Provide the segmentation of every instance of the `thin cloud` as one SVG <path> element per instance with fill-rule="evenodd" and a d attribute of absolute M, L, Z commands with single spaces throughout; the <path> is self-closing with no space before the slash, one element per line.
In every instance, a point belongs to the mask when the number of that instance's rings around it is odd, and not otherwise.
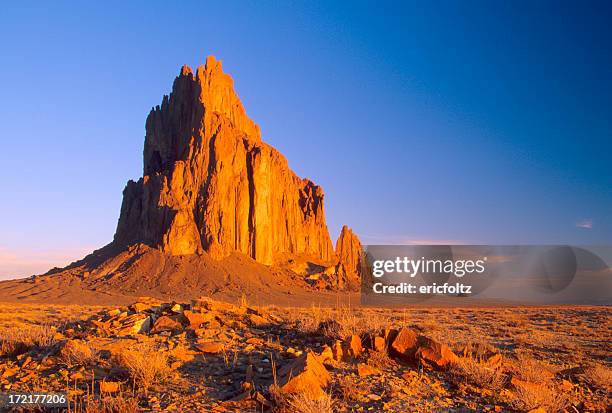
<path fill-rule="evenodd" d="M 360 236 L 362 242 L 366 245 L 461 245 L 466 243 L 460 240 L 437 239 L 417 238 L 412 238 L 400 235 L 371 235 L 365 234 Z"/>
<path fill-rule="evenodd" d="M 577 228 L 588 229 L 592 229 L 593 227 L 593 223 L 592 219 L 584 219 L 582 220 L 577 222 L 576 225 Z"/>
<path fill-rule="evenodd" d="M 45 273 L 50 269 L 56 267 L 63 267 L 79 259 L 92 252 L 95 248 L 85 247 L 74 247 L 70 248 L 49 250 L 31 249 L 13 249 L 0 246 L 0 280 L 26 277 L 32 275 Z"/>

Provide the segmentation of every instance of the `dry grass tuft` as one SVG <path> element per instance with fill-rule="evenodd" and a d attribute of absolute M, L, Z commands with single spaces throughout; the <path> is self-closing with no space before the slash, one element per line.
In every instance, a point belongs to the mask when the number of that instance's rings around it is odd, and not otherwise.
<path fill-rule="evenodd" d="M 89 401 L 85 407 L 83 413 L 135 413 L 140 411 L 137 400 L 133 398 L 113 397 L 108 397 L 102 399 Z"/>
<path fill-rule="evenodd" d="M 0 330 L 0 356 L 15 355 L 27 351 L 32 347 L 47 347 L 56 343 L 55 334 L 55 330 L 49 325 L 44 324 L 42 325 L 26 325 L 19 327 L 8 328 Z"/>
<path fill-rule="evenodd" d="M 152 346 L 141 344 L 135 348 L 122 352 L 119 358 L 119 362 L 128 369 L 132 378 L 136 384 L 147 392 L 155 382 L 165 383 L 173 373 L 168 363 L 168 357 L 167 353 L 158 350 Z"/>
<path fill-rule="evenodd" d="M 584 373 L 585 381 L 592 387 L 598 389 L 609 392 L 612 391 L 612 369 L 605 367 L 607 366 L 597 365 L 590 368 Z"/>
<path fill-rule="evenodd" d="M 500 371 L 471 358 L 460 358 L 459 361 L 451 366 L 451 374 L 456 382 L 465 382 L 483 388 L 490 389 L 496 391 L 502 389 L 505 384 L 505 377 Z"/>
<path fill-rule="evenodd" d="M 83 341 L 75 340 L 68 340 L 60 352 L 60 356 L 66 364 L 73 365 L 87 366 L 96 363 L 99 359 L 96 350 L 91 348 L 89 344 Z"/>
<path fill-rule="evenodd" d="M 367 360 L 367 364 L 380 370 L 383 370 L 395 364 L 395 362 L 389 355 L 387 350 L 383 351 L 369 351 Z"/>
<path fill-rule="evenodd" d="M 539 408 L 544 408 L 547 412 L 552 413 L 562 412 L 568 406 L 569 402 L 567 398 L 549 386 L 541 385 L 533 386 L 518 386 L 511 394 L 509 402 L 510 406 L 518 410 L 524 411 L 528 411 Z"/>
<path fill-rule="evenodd" d="M 341 306 L 331 309 L 313 305 L 307 312 L 301 311 L 288 315 L 298 330 L 306 334 L 318 333 L 331 338 L 342 339 L 352 335 L 363 335 L 364 333 L 377 332 L 392 325 L 390 317 L 381 313 L 375 312 L 368 312 L 349 306 Z"/>
<path fill-rule="evenodd" d="M 319 398 L 311 398 L 301 393 L 292 396 L 288 402 L 289 411 L 293 413 L 333 413 L 333 400 L 330 395 L 326 393 Z"/>
<path fill-rule="evenodd" d="M 361 395 L 369 393 L 370 389 L 366 382 L 361 382 L 355 381 L 349 376 L 339 375 L 335 387 L 335 393 L 341 397 L 343 401 L 347 402 L 358 401 L 361 399 Z"/>
<path fill-rule="evenodd" d="M 270 397 L 274 404 L 274 411 L 278 413 L 333 413 L 333 399 L 328 393 L 324 393 L 321 397 L 313 397 L 307 394 L 301 393 L 294 395 L 283 393 L 277 385 L 272 385 L 270 388 Z"/>
<path fill-rule="evenodd" d="M 517 360 L 511 365 L 510 369 L 520 380 L 541 384 L 545 384 L 550 382 L 554 375 L 554 367 L 531 357 L 525 354 L 519 353 L 517 356 Z"/>

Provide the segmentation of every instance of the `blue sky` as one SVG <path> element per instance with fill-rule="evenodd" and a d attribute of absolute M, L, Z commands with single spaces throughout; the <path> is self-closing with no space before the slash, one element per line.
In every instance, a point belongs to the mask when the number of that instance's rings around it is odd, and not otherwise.
<path fill-rule="evenodd" d="M 264 139 L 285 154 L 294 170 L 322 185 L 326 192 L 326 215 L 333 240 L 344 222 L 353 227 L 366 243 L 422 242 L 612 244 L 612 51 L 611 7 L 607 2 L 478 1 L 321 3 L 299 2 L 153 2 L 66 3 L 62 2 L 15 2 L 4 5 L 0 20 L 1 53 L 0 158 L 4 171 L 0 209 L 0 276 L 26 275 L 69 262 L 109 242 L 114 232 L 125 182 L 141 176 L 145 116 L 169 89 L 182 64 L 200 65 L 210 53 L 223 61 L 250 116 L 260 125 Z"/>

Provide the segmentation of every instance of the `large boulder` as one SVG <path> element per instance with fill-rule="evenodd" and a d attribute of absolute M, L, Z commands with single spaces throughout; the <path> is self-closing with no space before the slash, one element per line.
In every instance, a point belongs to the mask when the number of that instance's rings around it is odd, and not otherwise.
<path fill-rule="evenodd" d="M 454 353 L 448 346 L 425 336 L 417 334 L 415 331 L 408 328 L 402 328 L 392 342 L 390 351 L 392 355 L 401 360 L 407 362 L 418 363 L 437 368 L 445 368 L 450 364 L 458 361 L 458 357 Z"/>
<path fill-rule="evenodd" d="M 293 394 L 300 393 L 312 398 L 318 398 L 322 396 L 325 388 L 331 379 L 331 376 L 319 359 L 314 353 L 307 351 L 292 362 L 279 370 L 278 375 L 279 379 L 278 384 L 282 393 Z"/>

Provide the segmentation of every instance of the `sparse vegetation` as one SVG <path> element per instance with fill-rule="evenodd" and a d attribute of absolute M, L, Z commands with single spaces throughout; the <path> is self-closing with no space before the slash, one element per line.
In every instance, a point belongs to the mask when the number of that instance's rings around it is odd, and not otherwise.
<path fill-rule="evenodd" d="M 610 370 L 606 362 L 611 351 L 600 343 L 609 339 L 609 308 L 475 309 L 452 310 L 431 308 L 394 311 L 344 306 L 289 309 L 274 307 L 251 307 L 242 299 L 236 305 L 215 302 L 185 317 L 200 318 L 195 327 L 188 327 L 180 315 L 187 305 L 145 301 L 138 308 L 116 307 L 96 311 L 83 307 L 84 314 L 56 306 L 46 312 L 39 306 L 33 311 L 24 306 L 0 308 L 0 391 L 65 391 L 68 386 L 73 412 L 134 412 L 144 408 L 153 411 L 262 411 L 268 402 L 275 413 L 342 411 L 380 411 L 383 405 L 390 411 L 448 411 L 453 408 L 473 411 L 484 405 L 495 405 L 495 411 L 518 412 L 540 407 L 550 413 L 563 408 L 567 411 L 605 411 L 609 403 Z M 429 364 L 400 359 L 395 352 L 373 350 L 372 334 L 378 337 L 378 349 L 390 330 L 404 327 L 450 347 L 458 358 L 443 366 L 436 365 L 435 346 Z M 320 388 L 331 396 L 321 400 L 303 395 L 294 397 L 279 389 L 287 383 L 286 367 L 312 352 L 321 365 L 302 378 L 316 384 L 316 377 L 330 376 Z M 149 314 L 153 323 L 164 319 L 174 329 L 168 318 L 184 324 L 177 330 L 139 332 Z M 560 338 L 547 349 L 541 345 L 551 333 Z M 50 323 L 58 324 L 57 316 L 74 320 L 56 330 Z M 586 321 L 600 333 L 584 329 Z M 302 374 L 298 363 L 291 374 Z M 355 340 L 361 341 L 361 350 L 353 346 Z M 564 351 L 570 341 L 573 351 Z M 19 313 L 19 321 L 9 321 Z"/>
<path fill-rule="evenodd" d="M 387 349 L 384 351 L 371 351 L 368 353 L 367 364 L 378 369 L 382 370 L 394 364 L 394 362 L 390 356 Z"/>
<path fill-rule="evenodd" d="M 548 364 L 538 360 L 524 353 L 518 353 L 515 361 L 511 367 L 512 372 L 520 379 L 528 382 L 544 384 L 549 383 L 554 375 L 554 367 Z"/>
<path fill-rule="evenodd" d="M 19 327 L 13 327 L 0 331 L 0 356 L 7 356 L 19 354 L 28 350 L 32 347 L 47 347 L 56 343 L 55 337 L 55 331 L 47 324 L 41 325 L 26 325 Z"/>
<path fill-rule="evenodd" d="M 136 413 L 140 411 L 137 399 L 129 397 L 124 397 L 121 396 L 117 397 L 107 397 L 100 399 L 93 399 L 86 401 L 85 407 L 82 410 L 76 409 L 75 413 Z"/>
<path fill-rule="evenodd" d="M 529 385 L 525 386 L 517 386 L 511 393 L 509 404 L 514 408 L 523 411 L 527 411 L 538 408 L 544 408 L 547 412 L 554 413 L 561 412 L 569 404 L 568 399 L 553 388 L 545 385 Z"/>
<path fill-rule="evenodd" d="M 132 378 L 136 384 L 147 392 L 154 383 L 164 383 L 171 376 L 172 372 L 168 364 L 168 354 L 157 349 L 151 345 L 141 344 L 135 348 L 122 352 L 120 356 L 120 364 L 126 367 L 129 371 Z"/>
<path fill-rule="evenodd" d="M 318 398 L 312 398 L 300 393 L 292 396 L 289 401 L 288 406 L 290 409 L 287 413 L 290 411 L 292 413 L 333 413 L 333 399 L 327 392 Z"/>
<path fill-rule="evenodd" d="M 506 380 L 502 372 L 497 369 L 488 366 L 477 360 L 470 358 L 460 358 L 458 362 L 453 364 L 451 368 L 451 373 L 454 377 L 455 381 L 460 382 L 464 381 L 476 386 L 496 391 L 500 390 L 504 385 Z"/>
<path fill-rule="evenodd" d="M 79 365 L 85 367 L 94 364 L 98 359 L 97 351 L 91 347 L 88 343 L 78 340 L 70 340 L 65 343 L 60 352 L 62 359 L 68 364 Z"/>
<path fill-rule="evenodd" d="M 612 369 L 606 367 L 602 365 L 597 365 L 588 369 L 587 369 L 584 375 L 586 381 L 591 387 L 605 391 L 609 392 L 612 391 Z"/>
<path fill-rule="evenodd" d="M 336 392 L 343 401 L 347 402 L 351 402 L 358 401 L 362 395 L 366 393 L 370 390 L 367 384 L 368 383 L 356 381 L 350 376 L 340 375 L 336 383 L 335 388 Z"/>

